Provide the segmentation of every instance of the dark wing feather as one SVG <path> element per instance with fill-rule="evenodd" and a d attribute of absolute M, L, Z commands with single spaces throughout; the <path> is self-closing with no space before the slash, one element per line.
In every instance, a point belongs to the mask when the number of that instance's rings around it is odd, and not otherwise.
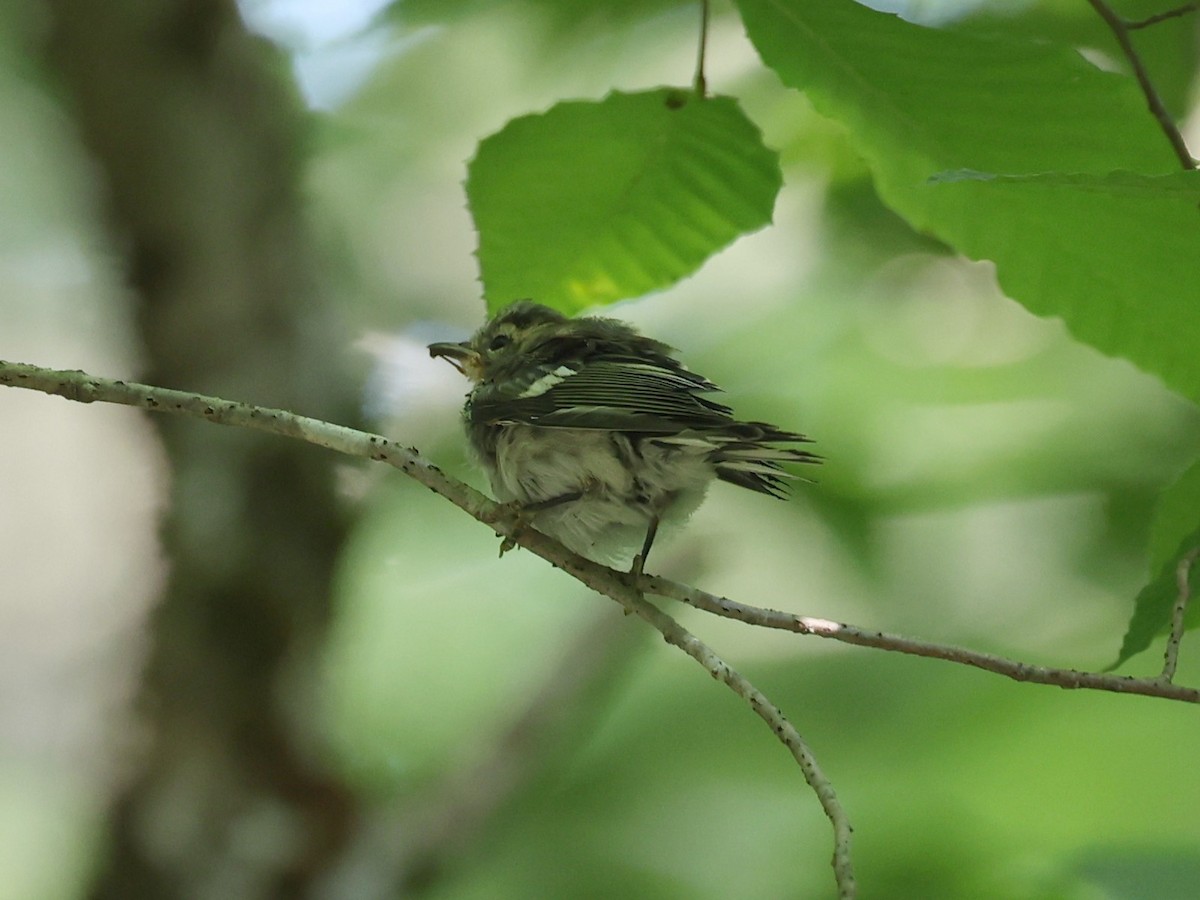
<path fill-rule="evenodd" d="M 471 419 L 478 425 L 517 422 L 541 426 L 613 430 L 665 435 L 691 428 L 713 428 L 733 423 L 730 408 L 700 395 L 718 390 L 712 383 L 669 360 L 672 366 L 626 358 L 611 357 L 563 364 L 553 369 L 547 367 L 516 396 L 505 397 L 496 392 L 479 391 L 472 401 Z"/>

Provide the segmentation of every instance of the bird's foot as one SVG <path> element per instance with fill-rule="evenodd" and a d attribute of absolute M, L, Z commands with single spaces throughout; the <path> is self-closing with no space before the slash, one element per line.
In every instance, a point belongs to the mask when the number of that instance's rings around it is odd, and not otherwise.
<path fill-rule="evenodd" d="M 587 493 L 585 489 L 542 500 L 528 502 L 512 501 L 498 505 L 495 513 L 488 518 L 488 524 L 502 526 L 503 531 L 499 554 L 501 557 L 516 546 L 522 534 L 532 526 L 533 519 L 540 513 L 546 510 L 581 499 Z"/>
<path fill-rule="evenodd" d="M 518 540 L 522 534 L 530 525 L 530 515 L 527 511 L 525 505 L 518 501 L 511 501 L 504 503 L 498 503 L 493 512 L 485 518 L 486 523 L 494 528 L 498 536 L 502 538 L 498 555 L 502 556 L 517 545 Z"/>

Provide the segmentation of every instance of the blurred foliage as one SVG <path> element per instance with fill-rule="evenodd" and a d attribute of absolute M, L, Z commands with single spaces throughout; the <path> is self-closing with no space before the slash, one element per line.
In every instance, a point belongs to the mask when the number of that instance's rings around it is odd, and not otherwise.
<path fill-rule="evenodd" d="M 665 10 L 696 5 L 685 0 L 528 0 L 523 6 L 533 15 L 555 28 L 575 30 L 584 27 L 594 28 L 605 24 L 632 27 L 647 16 Z M 402 21 L 416 25 L 453 23 L 497 8 L 504 4 L 498 0 L 401 0 L 391 6 L 392 14 Z"/>
<path fill-rule="evenodd" d="M 1194 457 L 1200 422 L 1193 408 L 1155 381 L 1072 342 L 1057 323 L 1033 319 L 997 293 L 989 270 L 952 259 L 943 243 L 882 205 L 866 174 L 878 163 L 854 127 L 819 117 L 746 64 L 715 86 L 737 98 L 785 161 L 785 188 L 772 230 L 741 241 L 670 293 L 616 311 L 685 349 L 688 363 L 724 385 L 741 413 L 801 426 L 818 437 L 828 464 L 791 510 L 715 492 L 677 551 L 698 582 L 737 597 L 923 633 L 1044 662 L 1099 666 L 1111 660 L 1127 602 L 1144 576 L 1146 543 L 1158 491 Z M 1194 799 L 1198 785 L 1163 772 L 1153 788 L 1106 776 L 1113 751 L 1127 764 L 1168 747 L 1180 766 L 1196 733 L 1187 712 L 1140 706 L 1113 745 L 1119 699 L 1042 694 L 920 664 L 823 654 L 814 661 L 791 641 L 707 623 L 701 632 L 739 659 L 787 709 L 803 710 L 802 727 L 826 758 L 856 819 L 863 882 L 888 897 L 1091 897 L 1115 881 L 1085 861 L 1121 848 L 1159 844 L 1186 871 L 1195 827 L 1158 814 L 1178 791 Z M 434 896 L 821 896 L 829 889 L 824 824 L 812 806 L 797 808 L 784 785 L 795 775 L 729 698 L 714 697 L 681 663 L 656 653 L 577 755 L 561 761 L 532 792 L 499 814 L 484 852 L 437 886 Z M 395 756 L 407 733 L 441 734 L 426 760 L 452 757 L 455 728 L 404 701 L 404 687 L 385 678 L 389 654 L 469 694 L 452 701 L 490 729 L 514 712 L 470 685 L 478 669 L 524 678 L 527 640 L 489 628 L 479 668 L 429 650 L 462 641 L 462 623 L 537 610 L 547 591 L 512 560 L 478 561 L 490 541 L 468 522 L 459 538 L 432 538 L 405 551 L 398 518 L 436 515 L 436 505 L 381 498 L 361 537 L 375 549 L 356 556 L 374 590 L 347 589 L 348 615 L 369 617 L 338 640 L 330 658 L 337 733 L 353 746 L 355 768 L 407 792 L 413 777 Z M 500 85 L 517 83 L 528 110 L 572 96 L 684 81 L 686 51 L 671 66 L 635 66 L 620 40 L 548 29 L 528 6 L 482 25 L 465 17 L 420 50 L 443 78 L 454 78 L 463 45 L 504 47 L 485 69 L 459 72 L 487 133 L 523 110 Z M 413 615 L 388 573 L 412 559 L 439 580 L 452 559 L 475 560 L 445 596 L 446 622 L 423 625 L 399 645 L 395 635 Z M 1129 84 L 1099 76 L 1113 130 L 1132 117 L 1143 149 L 1154 159 L 1171 161 Z M 337 121 L 394 108 L 395 97 L 414 95 L 415 59 L 398 59 Z M 996 104 L 963 90 L 945 128 L 997 118 Z M 925 122 L 964 79 L 947 68 L 908 115 Z M 1051 155 L 1090 152 L 1103 161 L 1114 147 L 1090 136 L 1080 147 L 1054 132 L 1037 145 Z M 425 151 L 466 158 L 473 152 L 453 121 L 436 120 L 448 140 Z M 971 199 L 979 224 L 1018 230 L 991 206 Z M 1035 53 L 1083 78 L 1093 71 L 1056 50 Z M 512 76 L 514 39 L 536 74 Z M 1020 154 L 1025 130 L 988 152 Z M 875 88 L 910 92 L 912 80 L 893 75 Z M 996 89 L 1013 111 L 994 134 L 1029 111 Z M 429 610 L 431 592 L 418 577 L 410 594 Z M 972 163 L 954 156 L 918 177 Z M 691 21 L 679 19 L 674 34 L 686 49 Z M 372 658 L 382 667 L 373 675 L 349 678 Z M 974 149 L 997 139 L 966 135 L 961 145 Z M 879 63 L 929 65 L 924 55 Z M 473 589 L 503 583 L 503 599 Z M 523 666 L 496 670 L 505 651 Z M 1075 113 L 1071 96 L 1048 98 Z M 550 91 L 535 75 L 554 72 Z M 664 45 L 666 28 L 645 45 Z M 452 317 L 470 298 L 454 297 Z M 1023 242 L 1038 250 L 1040 231 Z"/>
<path fill-rule="evenodd" d="M 712 90 L 734 98 L 784 165 L 773 226 L 738 240 L 667 292 L 611 310 L 683 350 L 687 364 L 722 384 L 739 413 L 812 433 L 828 463 L 789 505 L 717 487 L 685 533 L 663 547 L 660 571 L 734 598 L 1006 654 L 1034 663 L 1096 668 L 1111 662 L 1133 598 L 1196 525 L 1189 478 L 1164 499 L 1163 490 L 1195 461 L 1200 419 L 1193 404 L 1159 382 L 1195 398 L 1195 213 L 1190 176 L 1163 176 L 1167 190 L 1104 191 L 1116 168 L 1158 176 L 1176 165 L 1129 78 L 1093 68 L 1074 47 L 1113 48 L 1084 3 L 982 4 L 951 28 L 932 30 L 846 2 L 739 3 L 768 71 L 754 53 L 731 6 L 717 5 L 708 65 Z M 767 691 L 812 743 L 856 824 L 856 861 L 865 895 L 895 898 L 1114 898 L 1187 896 L 1198 864 L 1200 780 L 1191 762 L 1200 732 L 1192 708 L 1136 698 L 1043 690 L 945 664 L 837 647 L 672 610 Z M 476 485 L 455 421 L 465 386 L 423 354 L 424 342 L 467 332 L 484 316 L 463 181 L 484 137 L 557 102 L 689 83 L 694 60 L 696 7 L 661 0 L 577 3 L 410 0 L 392 5 L 362 36 L 373 61 L 348 101 L 312 118 L 307 192 L 331 289 L 378 355 L 392 432 Z M 828 826 L 788 757 L 739 702 L 658 641 L 638 645 L 602 694 L 576 698 L 590 713 L 424 886 L 429 897 L 817 897 L 831 894 Z M 473 770 L 590 629 L 599 600 L 520 552 L 498 560 L 492 533 L 397 477 L 351 471 L 345 480 L 362 504 L 355 537 L 340 564 L 338 618 L 320 672 L 319 746 L 360 790 L 364 810 L 400 808 Z M 1195 23 L 1178 20 L 1137 35 L 1174 110 L 1183 110 L 1195 77 Z M 3 870 L 27 898 L 41 885 L 91 864 L 95 823 L 64 803 L 59 818 L 91 836 L 53 854 L 10 853 Z M 45 214 L 20 186 L 83 179 L 84 161 L 42 152 L 5 160 L 22 222 Z M 1000 179 L 928 183 L 930 175 L 966 169 L 989 174 L 1091 173 L 1097 183 Z M 367 865 L 384 881 L 410 832 L 395 828 Z M 1162 629 L 1162 607 L 1143 608 L 1139 647 Z M 13 801 L 2 833 L 16 833 L 35 803 Z M 28 90 L 29 57 L 18 55 L 2 76 Z M 1185 642 L 1180 681 L 1200 681 L 1194 649 Z M 1158 662 L 1146 653 L 1125 669 L 1143 674 Z M 28 118 L 9 110 L 5 123 L 15 135 Z M 39 126 L 69 146 L 60 124 Z"/>
<path fill-rule="evenodd" d="M 1178 480 L 1163 491 L 1156 506 L 1154 523 L 1150 538 L 1150 571 L 1155 575 L 1138 594 L 1134 614 L 1130 622 L 1116 662 L 1119 665 L 1147 648 L 1156 636 L 1162 633 L 1179 596 L 1180 562 L 1200 544 L 1200 528 L 1196 524 L 1196 512 L 1200 507 L 1200 465 L 1193 464 Z M 1185 623 L 1190 630 L 1200 625 L 1200 604 L 1190 604 L 1186 612 Z M 1194 564 L 1187 570 L 1187 580 L 1192 596 L 1200 585 L 1200 568 Z"/>

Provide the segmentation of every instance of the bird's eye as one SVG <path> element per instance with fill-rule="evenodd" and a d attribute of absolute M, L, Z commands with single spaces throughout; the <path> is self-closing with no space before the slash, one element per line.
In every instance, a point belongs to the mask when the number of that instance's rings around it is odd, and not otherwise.
<path fill-rule="evenodd" d="M 501 332 L 493 337 L 488 346 L 489 351 L 497 351 L 502 349 L 510 344 L 512 339 L 510 335 Z"/>

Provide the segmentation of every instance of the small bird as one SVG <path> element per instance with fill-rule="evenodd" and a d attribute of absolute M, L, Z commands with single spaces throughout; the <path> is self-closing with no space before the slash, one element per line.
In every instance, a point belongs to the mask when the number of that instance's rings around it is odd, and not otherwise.
<path fill-rule="evenodd" d="M 487 474 L 497 499 L 512 505 L 521 518 L 574 551 L 597 562 L 626 565 L 641 542 L 630 571 L 640 576 L 660 525 L 682 523 L 695 511 L 714 477 L 773 497 L 786 497 L 783 463 L 820 463 L 820 457 L 788 444 L 809 443 L 808 437 L 761 422 L 736 420 L 730 408 L 705 396 L 721 389 L 677 360 L 670 346 L 646 337 L 624 322 L 600 317 L 569 318 L 545 306 L 524 299 L 507 307 L 466 341 L 429 344 L 430 357 L 447 359 L 473 383 L 462 414 L 469 443 Z"/>

